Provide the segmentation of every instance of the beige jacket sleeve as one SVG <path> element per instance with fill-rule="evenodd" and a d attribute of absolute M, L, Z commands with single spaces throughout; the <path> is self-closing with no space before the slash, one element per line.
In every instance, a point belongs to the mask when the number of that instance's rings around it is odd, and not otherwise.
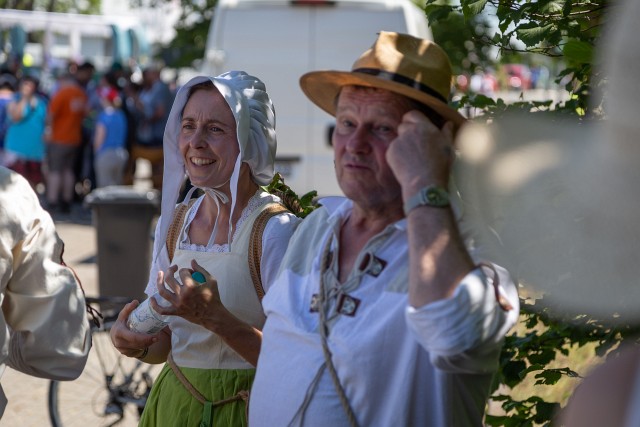
<path fill-rule="evenodd" d="M 1 293 L 0 342 L 2 349 L 0 356 L 0 366 L 7 365 L 21 372 L 38 377 L 62 380 L 76 379 L 84 369 L 91 343 L 90 332 L 83 293 L 73 271 L 62 263 L 63 243 L 56 233 L 52 219 L 40 206 L 38 199 L 28 183 L 20 176 L 0 167 L 0 289 Z"/>

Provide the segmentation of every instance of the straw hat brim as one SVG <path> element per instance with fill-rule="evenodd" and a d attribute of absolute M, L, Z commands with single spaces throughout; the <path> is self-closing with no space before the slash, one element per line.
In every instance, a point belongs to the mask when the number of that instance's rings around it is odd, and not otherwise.
<path fill-rule="evenodd" d="M 429 107 L 448 121 L 453 122 L 455 129 L 459 128 L 467 121 L 464 117 L 446 103 L 435 97 L 403 84 L 360 73 L 340 71 L 315 71 L 304 74 L 300 79 L 300 86 L 307 97 L 319 107 L 330 115 L 335 116 L 337 96 L 343 87 L 353 85 L 371 87 L 388 90 L 415 100 Z"/>

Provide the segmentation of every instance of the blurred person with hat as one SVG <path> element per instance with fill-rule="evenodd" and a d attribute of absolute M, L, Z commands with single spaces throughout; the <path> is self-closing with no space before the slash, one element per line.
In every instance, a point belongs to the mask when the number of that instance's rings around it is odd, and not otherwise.
<path fill-rule="evenodd" d="M 337 119 L 332 139 L 337 179 L 346 197 L 321 199 L 322 206 L 306 217 L 292 238 L 275 281 L 263 302 L 267 319 L 250 402 L 250 426 L 481 426 L 492 377 L 498 368 L 498 359 L 505 334 L 517 322 L 519 302 L 515 286 L 505 269 L 474 257 L 464 244 L 449 189 L 454 133 L 466 120 L 447 104 L 452 82 L 451 67 L 446 53 L 435 43 L 408 35 L 382 31 L 371 48 L 355 61 L 351 71 L 314 71 L 301 76 L 300 86 L 310 100 Z"/>
<path fill-rule="evenodd" d="M 602 107 L 602 117 L 597 120 L 554 120 L 553 116 L 513 115 L 497 119 L 490 125 L 470 126 L 461 133 L 459 141 L 460 160 L 456 178 L 466 206 L 465 210 L 476 242 L 483 247 L 486 255 L 494 257 L 511 271 L 528 293 L 544 296 L 535 305 L 553 319 L 569 321 L 591 321 L 595 318 L 604 325 L 637 327 L 640 323 L 640 265 L 637 260 L 640 249 L 640 199 L 637 192 L 640 182 L 638 134 L 640 130 L 637 114 L 640 103 L 640 87 L 636 82 L 640 69 L 640 47 L 637 42 L 636 28 L 640 15 L 640 3 L 634 0 L 623 0 L 610 5 L 604 16 L 604 26 L 595 48 L 594 77 L 602 78 L 604 83 L 590 99 L 592 110 Z M 631 427 L 640 425 L 640 351 L 636 343 L 623 342 L 621 346 L 608 355 L 605 363 L 599 366 L 580 383 L 556 421 L 565 427 Z"/>
<path fill-rule="evenodd" d="M 102 105 L 102 109 L 97 117 L 93 136 L 94 166 L 96 178 L 96 186 L 100 187 L 123 184 L 124 172 L 129 156 L 126 146 L 127 140 L 127 119 L 121 107 L 122 101 L 118 91 L 109 85 L 105 85 L 98 89 Z"/>

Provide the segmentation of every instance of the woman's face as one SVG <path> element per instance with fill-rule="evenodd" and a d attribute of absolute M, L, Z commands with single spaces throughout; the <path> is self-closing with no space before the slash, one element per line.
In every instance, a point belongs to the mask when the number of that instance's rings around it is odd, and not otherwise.
<path fill-rule="evenodd" d="M 179 148 L 184 160 L 187 174 L 194 186 L 203 187 L 218 187 L 228 182 L 239 154 L 235 119 L 227 103 L 216 88 L 209 89 L 198 89 L 192 94 L 187 102 L 183 111 L 178 140 Z"/>
<path fill-rule="evenodd" d="M 30 97 L 34 94 L 36 90 L 36 83 L 30 80 L 23 80 L 20 84 L 20 92 L 23 97 Z"/>

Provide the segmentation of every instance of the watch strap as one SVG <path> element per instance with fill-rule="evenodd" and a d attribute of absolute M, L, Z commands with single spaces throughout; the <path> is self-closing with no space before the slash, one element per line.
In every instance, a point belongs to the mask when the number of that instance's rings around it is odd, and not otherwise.
<path fill-rule="evenodd" d="M 442 208 L 450 205 L 449 192 L 442 187 L 434 185 L 430 185 L 422 188 L 405 202 L 403 206 L 405 215 L 408 215 L 410 211 L 419 206 L 429 206 Z"/>

